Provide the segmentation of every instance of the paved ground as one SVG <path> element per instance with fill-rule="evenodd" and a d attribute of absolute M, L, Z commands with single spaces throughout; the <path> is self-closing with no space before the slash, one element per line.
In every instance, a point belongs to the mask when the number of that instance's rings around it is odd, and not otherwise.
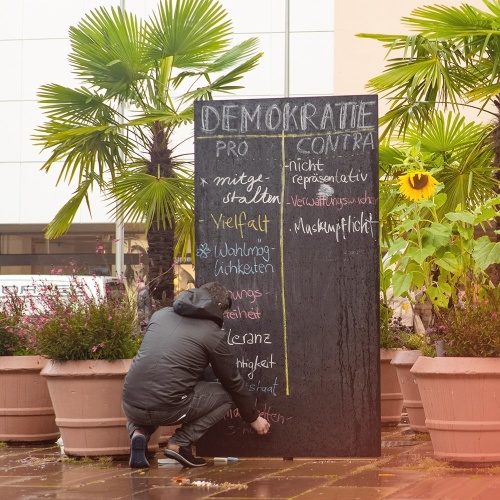
<path fill-rule="evenodd" d="M 382 433 L 382 457 L 367 459 L 243 459 L 236 463 L 227 465 L 209 463 L 205 468 L 185 469 L 178 465 L 164 465 L 157 462 L 164 457 L 160 450 L 152 460 L 150 470 L 131 470 L 127 462 L 104 460 L 71 460 L 63 455 L 58 445 L 22 447 L 0 446 L 0 500 L 61 499 L 65 500 L 152 499 L 185 500 L 220 499 L 233 500 L 256 498 L 260 499 L 347 500 L 409 499 L 414 500 L 500 500 L 500 468 L 455 468 L 434 460 L 432 446 L 428 436 L 411 432 L 408 426 L 402 424 L 395 428 L 384 429 Z"/>

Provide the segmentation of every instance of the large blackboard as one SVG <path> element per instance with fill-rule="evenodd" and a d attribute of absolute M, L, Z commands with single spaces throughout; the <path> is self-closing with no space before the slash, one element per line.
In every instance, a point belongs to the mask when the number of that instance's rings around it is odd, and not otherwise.
<path fill-rule="evenodd" d="M 271 421 L 271 432 L 265 437 L 257 436 L 234 410 L 198 442 L 197 452 L 204 456 L 335 457 L 380 455 L 379 333 L 378 170 L 377 99 L 374 95 L 196 102 L 195 117 L 196 282 L 221 281 L 233 294 L 233 306 L 225 320 L 225 329 L 243 375 L 263 415 Z"/>

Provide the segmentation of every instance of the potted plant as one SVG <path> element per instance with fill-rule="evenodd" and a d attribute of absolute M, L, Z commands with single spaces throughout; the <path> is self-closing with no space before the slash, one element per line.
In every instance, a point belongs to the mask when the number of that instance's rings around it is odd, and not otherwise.
<path fill-rule="evenodd" d="M 415 363 L 411 371 L 416 376 L 427 418 L 427 424 L 433 445 L 435 458 L 450 462 L 494 464 L 500 463 L 500 416 L 498 394 L 500 383 L 500 290 L 492 285 L 488 287 L 478 287 L 476 295 L 465 297 L 451 308 L 439 311 L 435 324 L 428 332 L 430 344 L 422 350 L 423 355 Z M 436 356 L 435 344 L 442 344 L 441 356 Z"/>
<path fill-rule="evenodd" d="M 39 373 L 48 361 L 38 354 L 35 338 L 22 322 L 25 313 L 26 297 L 19 294 L 17 289 L 5 287 L 0 298 L 0 441 L 10 443 L 34 443 L 55 442 L 60 436 L 59 430 L 55 422 L 55 416 L 46 381 Z"/>
<path fill-rule="evenodd" d="M 412 306 L 409 300 L 398 299 L 398 305 L 395 305 L 394 300 L 381 301 L 380 350 L 381 418 L 381 424 L 387 426 L 398 425 L 401 420 L 403 406 L 407 409 L 411 427 L 415 430 L 420 430 L 422 418 L 419 413 L 421 406 L 419 398 L 415 398 L 413 393 L 408 390 L 408 359 L 413 359 L 415 355 L 420 353 L 419 349 L 423 344 L 423 335 L 416 333 L 412 324 L 413 320 L 411 313 Z M 409 322 L 407 317 L 411 318 L 411 324 L 404 324 Z M 401 314 L 405 315 L 406 319 L 402 318 Z"/>
<path fill-rule="evenodd" d="M 457 462 L 499 462 L 500 454 L 494 450 L 500 443 L 500 436 L 496 442 L 493 429 L 500 426 L 489 406 L 496 400 L 495 391 L 487 397 L 486 390 L 490 386 L 486 373 L 490 371 L 500 373 L 496 351 L 489 345 L 495 342 L 497 329 L 492 320 L 497 311 L 485 310 L 487 304 L 494 304 L 491 295 L 495 289 L 486 271 L 493 264 L 500 262 L 500 242 L 491 241 L 487 235 L 477 237 L 478 228 L 499 216 L 497 208 L 500 202 L 498 197 L 476 200 L 465 206 L 458 205 L 454 210 L 450 210 L 442 184 L 433 177 L 439 174 L 441 168 L 414 148 L 408 152 L 408 157 L 385 187 L 397 200 L 383 216 L 391 222 L 383 271 L 394 291 L 394 296 L 410 298 L 418 294 L 432 304 L 433 320 L 426 336 L 427 342 L 410 371 L 416 378 L 436 458 Z M 436 353 L 435 347 L 444 344 L 445 356 L 429 357 L 429 351 Z M 449 321 L 462 318 L 461 314 L 467 314 L 467 322 L 457 323 L 452 329 Z M 489 334 L 484 326 L 486 322 L 493 328 Z M 483 396 L 479 402 L 470 399 L 477 395 Z M 470 380 L 475 385 L 469 390 L 466 384 Z M 464 343 L 457 342 L 459 330 Z M 480 301 L 484 293 L 488 302 Z M 465 302 L 467 307 L 462 311 L 461 307 Z M 479 369 L 471 366 L 480 363 Z M 448 416 L 444 410 L 452 410 Z M 443 338 L 435 336 L 440 332 Z"/>
<path fill-rule="evenodd" d="M 72 276 L 66 288 L 43 282 L 35 282 L 36 298 L 25 321 L 36 340 L 38 352 L 50 360 L 40 373 L 47 381 L 56 417 L 56 422 L 61 432 L 65 453 L 70 456 L 120 456 L 129 454 L 129 441 L 124 414 L 121 409 L 121 395 L 124 378 L 137 351 L 141 338 L 136 309 L 121 288 L 104 293 L 96 282 L 94 287 L 76 276 Z M 158 449 L 157 436 L 150 443 L 150 452 Z"/>

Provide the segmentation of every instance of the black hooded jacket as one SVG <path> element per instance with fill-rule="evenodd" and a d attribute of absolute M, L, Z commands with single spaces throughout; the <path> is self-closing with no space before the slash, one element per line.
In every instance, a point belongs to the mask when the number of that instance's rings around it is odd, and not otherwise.
<path fill-rule="evenodd" d="M 151 318 L 140 348 L 125 379 L 123 394 L 123 400 L 134 407 L 151 410 L 162 410 L 187 404 L 193 396 L 193 389 L 206 367 L 210 364 L 218 380 L 229 393 L 238 408 L 242 419 L 249 423 L 255 421 L 260 414 L 254 406 L 254 398 L 248 390 L 236 364 L 236 359 L 230 351 L 227 341 L 227 335 L 221 328 L 224 314 L 206 290 L 196 288 L 184 291 L 172 306 L 155 312 Z"/>

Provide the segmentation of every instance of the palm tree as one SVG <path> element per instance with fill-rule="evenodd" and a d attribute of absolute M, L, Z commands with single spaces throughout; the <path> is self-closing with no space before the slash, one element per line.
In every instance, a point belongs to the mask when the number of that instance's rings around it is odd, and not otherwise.
<path fill-rule="evenodd" d="M 80 86 L 71 89 L 54 83 L 41 86 L 38 93 L 40 105 L 46 116 L 46 122 L 35 130 L 34 142 L 51 152 L 42 169 L 60 168 L 58 182 L 76 183 L 76 190 L 46 228 L 46 238 L 56 238 L 68 230 L 82 202 L 89 204 L 88 192 L 97 185 L 109 203 L 111 214 L 118 219 L 133 222 L 144 222 L 147 232 L 150 288 L 153 298 L 167 306 L 173 298 L 173 263 L 176 252 L 184 253 L 194 234 L 193 208 L 194 198 L 192 166 L 187 156 L 175 153 L 174 132 L 194 121 L 193 104 L 196 99 L 211 99 L 214 92 L 231 92 L 242 87 L 234 84 L 256 65 L 261 54 L 256 52 L 257 39 L 251 38 L 229 48 L 232 25 L 225 11 L 216 0 L 163 0 L 148 20 L 144 21 L 120 8 L 98 8 L 89 13 L 69 32 L 71 47 L 69 62 Z"/>
<path fill-rule="evenodd" d="M 477 109 L 478 113 L 492 113 L 488 109 L 500 91 L 500 29 L 498 23 L 500 16 L 500 1 L 483 0 L 489 11 L 483 11 L 467 4 L 456 7 L 428 6 L 413 10 L 410 17 L 403 17 L 403 22 L 411 28 L 412 35 L 359 34 L 358 36 L 378 40 L 389 50 L 389 54 L 397 53 L 397 57 L 389 59 L 383 74 L 371 79 L 366 86 L 390 100 L 390 110 L 379 120 L 383 130 L 380 136 L 389 142 L 426 137 L 432 141 L 426 145 L 436 149 L 443 148 L 445 159 L 457 154 L 457 147 L 460 154 L 460 162 L 447 162 L 447 167 L 436 177 L 445 183 L 448 199 L 447 208 L 455 207 L 460 203 L 474 205 L 490 196 L 499 182 L 492 175 L 491 165 L 500 166 L 500 156 L 494 157 L 494 150 L 500 151 L 500 146 L 492 146 L 492 139 L 500 123 L 497 115 L 497 124 L 466 124 L 463 120 L 458 129 L 458 118 L 445 117 L 438 112 L 449 109 L 458 114 L 464 106 Z"/>

